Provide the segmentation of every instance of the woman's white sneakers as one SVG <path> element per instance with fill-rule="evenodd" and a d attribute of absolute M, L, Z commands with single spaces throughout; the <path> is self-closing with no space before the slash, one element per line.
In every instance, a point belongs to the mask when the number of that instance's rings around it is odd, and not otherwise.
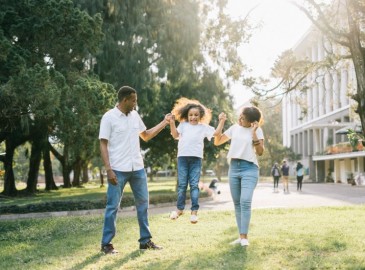
<path fill-rule="evenodd" d="M 190 216 L 190 221 L 192 224 L 196 224 L 198 221 L 198 216 L 193 214 Z"/>
<path fill-rule="evenodd" d="M 233 245 L 237 245 L 240 244 L 242 246 L 248 246 L 249 244 L 248 239 L 240 238 L 237 239 L 230 243 Z"/>

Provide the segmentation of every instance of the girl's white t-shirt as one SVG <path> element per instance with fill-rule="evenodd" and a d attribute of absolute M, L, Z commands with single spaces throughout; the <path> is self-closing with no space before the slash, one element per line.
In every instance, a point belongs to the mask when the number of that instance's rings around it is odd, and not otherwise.
<path fill-rule="evenodd" d="M 187 122 L 181 122 L 177 128 L 179 134 L 178 151 L 178 157 L 183 156 L 190 156 L 203 158 L 204 138 L 206 138 L 210 141 L 213 136 L 215 131 L 215 128 L 206 124 L 200 123 L 196 125 L 193 125 Z"/>
<path fill-rule="evenodd" d="M 237 159 L 242 159 L 247 161 L 252 162 L 258 166 L 258 163 L 255 150 L 252 141 L 253 140 L 252 135 L 252 129 L 250 126 L 249 128 L 243 127 L 238 124 L 234 124 L 228 129 L 224 133 L 227 137 L 231 139 L 230 147 L 228 153 L 227 158 L 232 159 L 232 158 Z M 256 131 L 257 138 L 260 140 L 264 139 L 263 130 L 259 127 Z"/>

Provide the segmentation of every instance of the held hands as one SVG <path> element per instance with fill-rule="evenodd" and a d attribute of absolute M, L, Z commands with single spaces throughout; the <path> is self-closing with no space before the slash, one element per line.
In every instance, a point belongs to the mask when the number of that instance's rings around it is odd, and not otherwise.
<path fill-rule="evenodd" d="M 166 124 L 169 124 L 172 119 L 172 117 L 174 121 L 174 117 L 171 113 L 167 113 L 169 114 L 166 114 L 164 119 Z"/>
<path fill-rule="evenodd" d="M 226 121 L 227 117 L 225 113 L 223 112 L 221 112 L 218 117 L 219 121 Z"/>

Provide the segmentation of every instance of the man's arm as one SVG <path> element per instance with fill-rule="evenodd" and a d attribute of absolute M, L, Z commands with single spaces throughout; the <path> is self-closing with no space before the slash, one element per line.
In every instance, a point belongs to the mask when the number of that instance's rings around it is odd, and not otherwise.
<path fill-rule="evenodd" d="M 154 127 L 150 129 L 144 131 L 140 133 L 140 137 L 145 141 L 147 141 L 151 139 L 157 135 L 160 131 L 168 125 L 171 119 L 171 113 L 165 115 L 165 117 L 163 121 L 162 121 Z"/>
<path fill-rule="evenodd" d="M 113 185 L 117 185 L 118 182 L 115 174 L 111 168 L 109 159 L 108 148 L 108 140 L 104 139 L 100 139 L 100 149 L 101 155 L 104 165 L 105 168 L 107 172 L 107 176 L 108 182 L 112 184 Z"/>

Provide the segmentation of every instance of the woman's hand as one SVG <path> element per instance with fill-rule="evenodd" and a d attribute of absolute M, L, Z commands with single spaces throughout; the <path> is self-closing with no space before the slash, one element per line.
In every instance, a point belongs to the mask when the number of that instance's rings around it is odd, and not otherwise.
<path fill-rule="evenodd" d="M 260 124 L 256 121 L 251 123 L 251 128 L 252 126 L 254 132 L 255 131 L 258 129 L 259 125 Z"/>
<path fill-rule="evenodd" d="M 227 117 L 225 113 L 223 112 L 222 111 L 219 115 L 218 119 L 220 120 L 218 121 L 226 121 Z"/>

